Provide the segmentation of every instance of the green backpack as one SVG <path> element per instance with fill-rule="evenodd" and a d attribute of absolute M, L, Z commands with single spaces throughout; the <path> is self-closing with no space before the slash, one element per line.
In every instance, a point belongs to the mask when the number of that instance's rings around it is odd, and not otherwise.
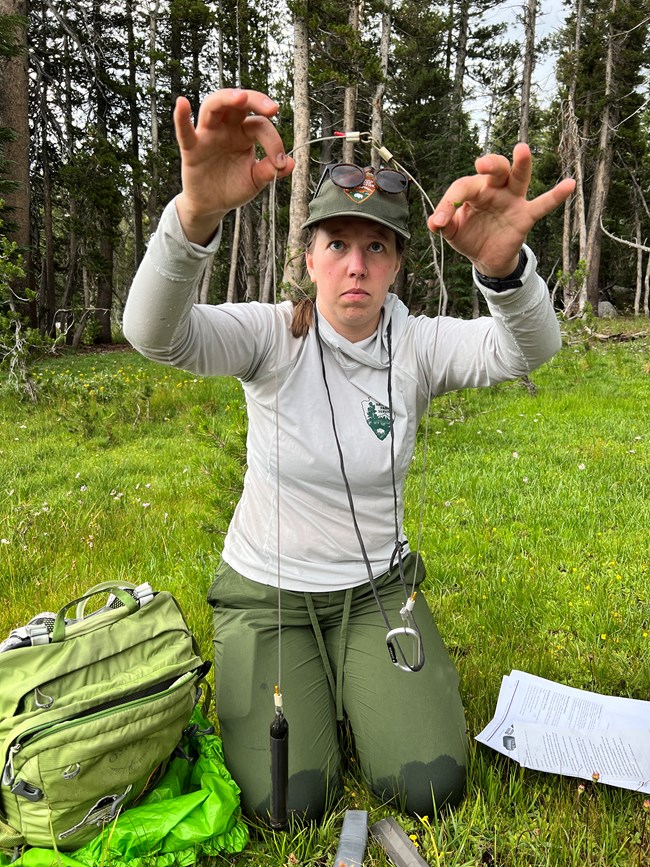
<path fill-rule="evenodd" d="M 194 638 L 174 597 L 168 592 L 154 592 L 148 584 L 137 586 L 122 582 L 108 583 L 91 588 L 82 598 L 68 603 L 57 614 L 43 613 L 15 631 L 0 646 L 0 850 L 28 845 L 73 851 L 90 840 L 155 782 L 181 739 L 201 693 L 200 684 L 211 665 L 203 661 Z M 86 613 L 90 597 L 108 596 L 102 608 Z M 76 605 L 75 617 L 67 614 Z"/>

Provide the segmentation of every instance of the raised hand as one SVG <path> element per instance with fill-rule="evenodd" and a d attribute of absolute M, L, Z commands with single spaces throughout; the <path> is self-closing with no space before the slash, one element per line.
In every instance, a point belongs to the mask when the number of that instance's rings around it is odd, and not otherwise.
<path fill-rule="evenodd" d="M 192 123 L 190 102 L 184 97 L 178 97 L 174 114 L 174 122 L 181 155 L 182 193 L 176 198 L 176 207 L 184 230 L 189 240 L 201 244 L 208 242 L 226 213 L 249 202 L 274 178 L 287 176 L 293 169 L 293 160 L 287 156 L 281 138 L 270 120 L 277 112 L 279 106 L 264 94 L 249 90 L 223 89 L 210 94 L 201 105 L 196 126 Z M 266 155 L 257 159 L 256 145 L 260 146 Z"/>
<path fill-rule="evenodd" d="M 531 178 L 532 166 L 531 152 L 527 144 L 519 143 L 514 147 L 512 165 L 505 156 L 489 155 L 478 158 L 475 163 L 477 175 L 460 178 L 452 183 L 428 221 L 429 230 L 440 233 L 453 248 L 469 259 L 479 272 L 494 277 L 505 277 L 514 271 L 518 263 L 518 255 L 528 233 L 534 224 L 564 202 L 575 189 L 575 181 L 565 178 L 552 189 L 529 201 L 526 197 Z"/>

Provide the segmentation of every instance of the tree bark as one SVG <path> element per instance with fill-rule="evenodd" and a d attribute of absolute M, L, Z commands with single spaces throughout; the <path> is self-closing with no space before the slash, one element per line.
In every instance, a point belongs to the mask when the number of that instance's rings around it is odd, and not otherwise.
<path fill-rule="evenodd" d="M 358 87 L 357 83 L 358 71 L 355 64 L 351 72 L 352 81 L 347 84 L 344 93 L 344 106 L 343 115 L 344 131 L 349 132 L 355 130 L 357 109 Z M 351 0 L 348 18 L 348 25 L 352 33 L 351 41 L 354 46 L 359 39 L 360 15 L 360 8 L 361 0 Z M 353 141 L 344 141 L 342 149 L 343 162 L 354 163 L 355 159 L 355 146 Z M 355 51 L 353 56 L 357 56 Z"/>
<path fill-rule="evenodd" d="M 230 265 L 226 299 L 228 303 L 233 303 L 238 300 L 237 293 L 237 276 L 242 218 L 241 220 L 242 209 L 238 207 L 235 211 L 235 219 L 232 243 L 231 248 Z"/>
<path fill-rule="evenodd" d="M 4 59 L 0 65 L 0 127 L 13 130 L 13 139 L 4 144 L 3 155 L 9 167 L 8 174 L 17 185 L 3 194 L 5 205 L 10 211 L 10 219 L 16 226 L 8 235 L 21 249 L 26 277 L 11 284 L 15 299 L 24 299 L 26 286 L 33 285 L 31 254 L 30 215 L 29 123 L 27 27 L 16 28 L 16 39 L 19 51 L 15 56 Z M 28 0 L 0 0 L 0 15 L 17 16 L 27 19 L 29 8 Z M 33 328 L 37 326 L 35 305 L 26 305 Z"/>
<path fill-rule="evenodd" d="M 160 0 L 155 0 L 149 10 L 149 98 L 151 137 L 151 180 L 148 201 L 148 214 L 150 230 L 155 230 L 159 217 L 158 195 L 159 179 L 159 164 L 160 142 L 158 116 L 157 91 L 158 87 L 156 61 L 158 17 Z"/>
<path fill-rule="evenodd" d="M 99 244 L 99 253 L 100 265 L 98 269 L 95 318 L 99 324 L 99 333 L 95 341 L 104 344 L 112 343 L 111 319 L 113 300 L 114 246 L 114 228 L 112 224 L 109 207 L 98 212 Z M 103 143 L 108 143 L 108 121 L 110 109 L 106 84 L 108 77 L 104 64 L 105 60 L 101 48 L 102 13 L 100 0 L 93 0 L 93 41 L 95 72 L 95 100 L 97 116 L 97 132 L 99 140 Z"/>
<path fill-rule="evenodd" d="M 298 283 L 302 276 L 302 225 L 308 217 L 309 153 L 308 145 L 310 121 L 308 64 L 309 58 L 309 35 L 307 20 L 296 13 L 294 17 L 294 151 L 295 167 L 293 172 L 289 213 L 289 225 L 283 282 Z"/>
<path fill-rule="evenodd" d="M 268 186 L 263 192 L 260 198 L 261 207 L 260 211 L 258 229 L 258 255 L 257 260 L 258 282 L 258 301 L 263 302 L 270 300 L 264 296 L 266 285 L 266 275 L 271 258 L 269 254 L 269 202 L 270 194 Z"/>
<path fill-rule="evenodd" d="M 535 64 L 535 35 L 538 0 L 528 0 L 524 13 L 525 52 L 520 108 L 519 131 L 519 141 L 528 142 L 529 134 L 530 106 L 530 99 L 532 76 Z"/>
<path fill-rule="evenodd" d="M 581 268 L 577 283 L 573 274 L 579 261 L 585 261 L 587 239 L 585 213 L 584 167 L 584 146 L 579 133 L 576 106 L 576 95 L 579 72 L 579 62 L 583 13 L 583 0 L 577 0 L 575 12 L 575 30 L 573 50 L 573 68 L 568 90 L 566 109 L 563 114 L 563 129 L 560 151 L 564 172 L 568 176 L 574 177 L 576 184 L 574 195 L 564 204 L 563 250 L 562 257 L 564 274 L 566 279 L 563 292 L 563 304 L 565 313 L 568 317 L 574 310 L 582 314 L 586 300 L 586 282 Z M 574 223 L 577 228 L 578 244 L 577 262 L 572 255 L 572 240 L 574 233 Z"/>
<path fill-rule="evenodd" d="M 126 14 L 129 87 L 128 98 L 131 142 L 131 161 L 134 229 L 134 271 L 139 265 L 144 255 L 143 221 L 143 208 L 142 185 L 140 156 L 138 90 L 137 83 L 137 68 L 133 14 L 133 0 L 126 0 L 125 8 Z"/>
<path fill-rule="evenodd" d="M 209 290 L 213 268 L 215 254 L 213 253 L 207 258 L 203 275 L 198 288 L 197 297 L 197 303 L 202 304 L 207 304 L 209 297 Z"/>
<path fill-rule="evenodd" d="M 460 120 L 463 109 L 463 97 L 464 79 L 467 61 L 470 11 L 470 0 L 460 0 L 458 23 L 458 32 L 456 58 L 451 98 L 450 128 L 455 141 L 461 133 Z"/>
<path fill-rule="evenodd" d="M 257 276 L 257 258 L 255 254 L 253 217 L 253 204 L 251 202 L 243 208 L 242 222 L 245 282 L 245 297 L 247 301 L 257 300 L 258 293 Z"/>
<path fill-rule="evenodd" d="M 374 140 L 381 144 L 383 140 L 383 117 L 384 99 L 388 74 L 388 65 L 390 52 L 392 0 L 385 0 L 381 18 L 380 65 L 380 73 L 381 77 L 373 96 L 372 107 L 371 133 Z M 372 148 L 372 164 L 376 169 L 380 167 L 381 160 L 377 150 Z"/>
<path fill-rule="evenodd" d="M 610 181 L 612 158 L 612 132 L 617 115 L 614 91 L 615 58 L 614 51 L 615 35 L 613 25 L 613 17 L 616 10 L 617 0 L 611 0 L 610 15 L 608 29 L 605 75 L 605 103 L 602 113 L 598 149 L 598 154 L 591 195 L 587 223 L 586 258 L 587 265 L 586 294 L 595 316 L 597 315 L 599 298 L 599 277 L 602 235 L 601 222 L 608 196 Z"/>

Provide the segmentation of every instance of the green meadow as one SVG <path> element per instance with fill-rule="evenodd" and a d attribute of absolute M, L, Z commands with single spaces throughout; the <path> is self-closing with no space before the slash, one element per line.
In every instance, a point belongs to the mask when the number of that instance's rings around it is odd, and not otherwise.
<path fill-rule="evenodd" d="M 438 397 L 423 428 L 407 489 L 407 527 L 412 546 L 419 540 L 429 574 L 424 591 L 458 666 L 471 739 L 492 718 L 502 677 L 516 668 L 585 690 L 650 700 L 650 588 L 648 564 L 650 521 L 650 338 L 600 340 L 580 324 L 564 325 L 564 349 L 526 381 Z M 55 610 L 101 580 L 127 579 L 174 591 L 206 655 L 211 655 L 211 617 L 205 598 L 240 487 L 244 464 L 245 410 L 237 381 L 203 379 L 152 364 L 124 347 L 113 351 L 45 356 L 33 370 L 40 400 L 33 404 L 2 385 L 0 398 L 0 638 L 41 610 Z M 467 795 L 459 809 L 413 819 L 376 803 L 366 794 L 351 765 L 344 801 L 322 823 L 275 834 L 251 827 L 251 844 L 241 855 L 209 859 L 213 865 L 332 865 L 345 809 L 368 809 L 371 821 L 394 814 L 430 865 L 505 867 L 650 865 L 650 800 L 639 793 L 527 770 L 471 740 Z M 639 331 L 639 321 L 614 320 L 608 330 L 630 336 Z M 389 863 L 376 844 L 369 844 L 365 865 Z"/>

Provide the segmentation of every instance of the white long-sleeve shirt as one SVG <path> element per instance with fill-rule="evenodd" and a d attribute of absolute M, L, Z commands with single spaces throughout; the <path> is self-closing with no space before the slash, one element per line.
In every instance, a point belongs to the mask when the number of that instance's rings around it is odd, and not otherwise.
<path fill-rule="evenodd" d="M 124 314 L 124 333 L 135 348 L 150 359 L 203 375 L 233 375 L 242 382 L 248 410 L 247 466 L 242 495 L 227 533 L 222 556 L 238 572 L 255 581 L 276 585 L 279 571 L 282 589 L 319 592 L 344 589 L 367 581 L 367 571 L 353 524 L 334 434 L 315 328 L 302 339 L 291 336 L 292 303 L 199 305 L 193 303 L 208 255 L 216 249 L 218 237 L 205 249 L 186 241 L 172 202 L 165 211 L 132 286 Z M 498 293 L 479 285 L 487 300 L 492 316 L 472 320 L 412 316 L 396 295 L 388 294 L 376 334 L 353 344 L 337 333 L 322 316 L 318 317 L 326 373 L 340 445 L 360 532 L 375 576 L 386 572 L 396 543 L 388 416 L 388 322 L 392 333 L 392 404 L 399 535 L 403 542 L 403 484 L 415 447 L 416 431 L 430 397 L 459 388 L 485 386 L 527 374 L 558 351 L 562 341 L 545 282 L 535 273 L 536 259 L 530 249 L 521 287 Z"/>

